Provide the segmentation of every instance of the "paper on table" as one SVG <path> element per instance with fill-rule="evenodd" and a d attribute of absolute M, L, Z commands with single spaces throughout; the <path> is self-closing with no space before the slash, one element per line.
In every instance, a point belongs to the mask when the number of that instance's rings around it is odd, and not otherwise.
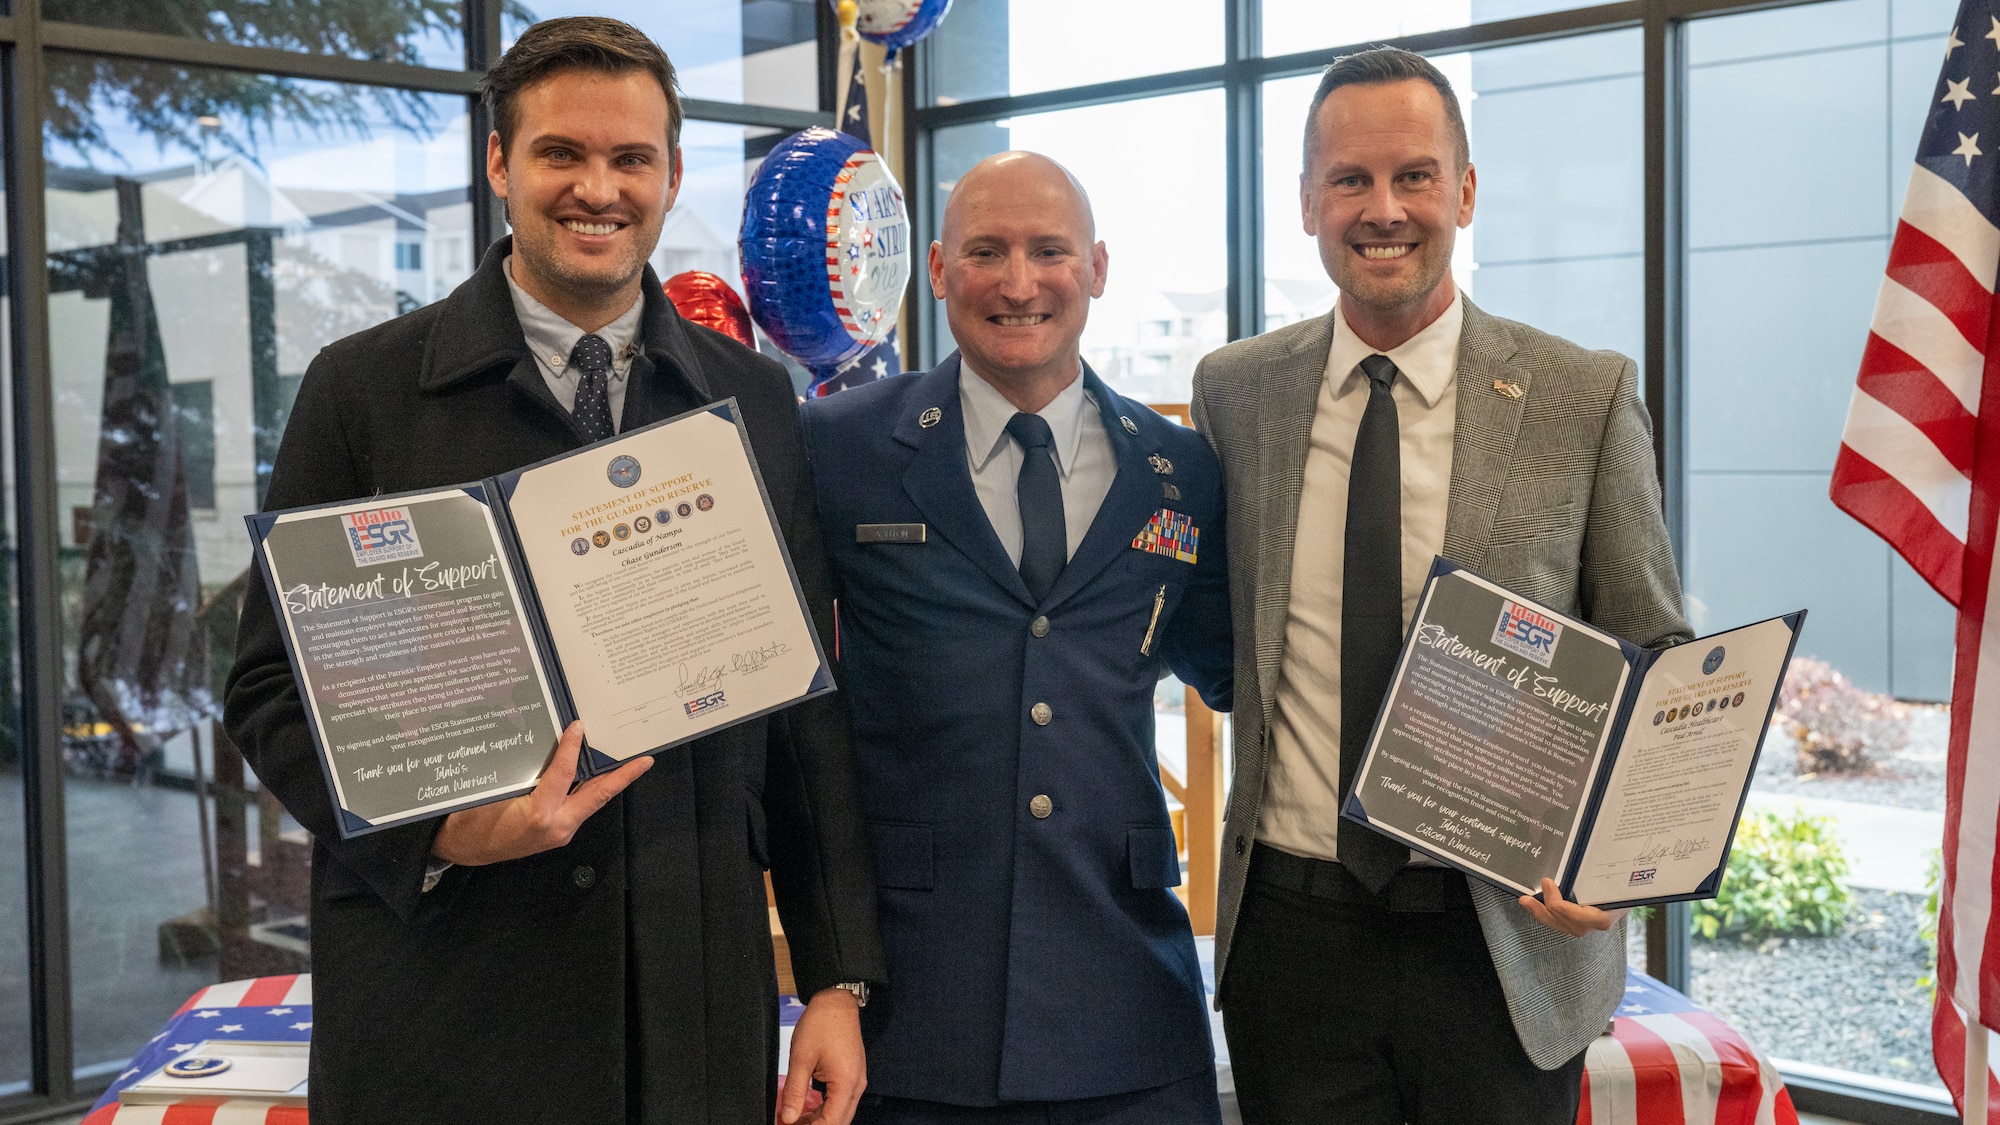
<path fill-rule="evenodd" d="M 574 456 L 523 472 L 508 503 L 523 554 L 536 580 L 551 637 L 591 748 L 612 759 L 625 760 L 806 695 L 822 666 L 811 624 L 801 610 L 786 555 L 735 422 L 706 411 L 607 445 L 602 456 Z"/>
<path fill-rule="evenodd" d="M 1693 893 L 1719 865 L 1731 836 L 1751 766 L 1795 632 L 1784 619 L 1772 619 L 1663 651 L 1644 680 L 1573 888 L 1574 901 L 1593 905 Z"/>

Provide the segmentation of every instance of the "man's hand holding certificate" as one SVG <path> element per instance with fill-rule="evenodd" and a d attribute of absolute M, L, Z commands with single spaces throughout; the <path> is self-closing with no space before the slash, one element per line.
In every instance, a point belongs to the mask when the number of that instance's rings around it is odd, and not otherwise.
<path fill-rule="evenodd" d="M 527 468 L 455 488 L 249 517 L 344 833 L 349 836 L 532 793 L 525 803 L 454 821 L 440 837 L 440 859 L 486 863 L 559 845 L 563 825 L 587 805 L 600 806 L 644 770 L 618 766 L 832 689 L 832 679 L 731 401 L 668 420 Z M 555 751 L 562 773 L 591 779 L 575 792 L 542 781 Z M 557 749 L 557 733 L 581 718 L 582 727 Z M 523 852 L 539 833 L 550 841 Z"/>
<path fill-rule="evenodd" d="M 1757 756 L 1804 613 L 1773 619 L 1657 652 L 1638 648 L 1439 560 L 1424 592 L 1366 754 L 1342 813 L 1433 857 L 1524 896 L 1544 896 L 1536 915 L 1554 928 L 1575 933 L 1598 916 L 1581 909 L 1714 896 Z"/>

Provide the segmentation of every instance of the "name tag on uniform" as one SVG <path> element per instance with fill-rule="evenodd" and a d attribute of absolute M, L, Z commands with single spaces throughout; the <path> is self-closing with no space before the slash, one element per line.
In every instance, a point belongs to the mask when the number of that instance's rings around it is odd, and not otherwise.
<path fill-rule="evenodd" d="M 880 524 L 857 524 L 855 528 L 855 543 L 860 544 L 922 544 L 926 541 L 927 525 L 923 523 L 884 523 Z"/>
<path fill-rule="evenodd" d="M 1164 508 L 1155 512 L 1130 545 L 1135 549 L 1166 556 L 1191 564 L 1196 563 L 1199 531 L 1188 516 Z"/>

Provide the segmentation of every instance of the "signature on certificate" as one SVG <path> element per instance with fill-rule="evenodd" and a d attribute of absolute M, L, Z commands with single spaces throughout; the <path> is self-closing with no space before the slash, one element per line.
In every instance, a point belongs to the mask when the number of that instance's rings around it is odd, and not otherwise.
<path fill-rule="evenodd" d="M 691 665 L 683 662 L 678 669 L 678 689 L 682 694 L 699 692 L 713 687 L 725 677 L 735 673 L 752 674 L 762 670 L 778 657 L 789 652 L 789 646 L 780 642 L 768 642 L 762 645 L 733 654 L 727 663 Z"/>
<path fill-rule="evenodd" d="M 1667 859 L 1678 860 L 1707 851 L 1711 846 L 1707 837 L 1700 837 L 1690 840 L 1677 838 L 1669 844 L 1663 843 L 1640 853 L 1634 858 L 1636 863 L 1654 863 Z"/>

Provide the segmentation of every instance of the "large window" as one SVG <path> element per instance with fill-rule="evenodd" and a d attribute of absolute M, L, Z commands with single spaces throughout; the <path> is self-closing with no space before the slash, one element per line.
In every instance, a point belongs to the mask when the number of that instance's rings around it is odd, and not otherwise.
<path fill-rule="evenodd" d="M 74 111 L 51 122 L 45 146 L 50 345 L 54 382 L 64 619 L 68 853 L 76 1067 L 82 1075 L 119 1070 L 163 1013 L 211 980 L 309 968 L 299 951 L 307 903 L 278 889 L 283 868 L 303 887 L 304 843 L 280 829 L 274 851 L 249 846 L 261 834 L 242 812 L 215 817 L 210 801 L 242 802 L 242 766 L 219 731 L 219 693 L 233 644 L 233 622 L 249 579 L 242 518 L 260 509 L 272 451 L 304 368 L 325 344 L 443 297 L 471 271 L 468 102 L 456 97 L 50 53 L 51 98 Z M 142 110 L 148 92 L 175 86 L 207 90 L 200 115 Z M 245 857 L 218 870 L 217 854 Z"/>
<path fill-rule="evenodd" d="M 241 599 L 263 594 L 250 571 L 243 516 L 259 509 L 290 404 L 311 359 L 330 342 L 444 298 L 474 270 L 486 245 L 506 230 L 502 209 L 481 181 L 488 122 L 475 97 L 480 71 L 533 20 L 570 13 L 625 15 L 657 38 L 676 60 L 687 97 L 684 188 L 651 262 L 663 276 L 691 268 L 737 277 L 736 241 L 746 177 L 779 137 L 830 120 L 819 69 L 830 12 L 820 0 L 681 1 L 602 6 L 511 0 L 271 0 L 254 4 L 37 0 L 40 20 L 0 21 L 0 78 L 16 75 L 0 137 L 11 140 L 0 256 L 0 773 L 0 963 L 0 1121 L 75 1109 L 91 1100 L 194 990 L 215 980 L 310 970 L 309 837 L 256 782 L 218 721 Z M 16 522 L 17 485 L 36 503 Z"/>
<path fill-rule="evenodd" d="M 1949 698 L 1955 614 L 1882 541 L 1832 506 L 1827 495 L 1832 465 L 1922 121 L 1928 110 L 1952 15 L 1936 6 L 1846 2 L 1699 20 L 1687 28 L 1686 529 L 1683 557 L 1690 615 L 1697 632 L 1811 606 L 1798 652 L 1844 675 L 1856 689 L 1924 702 Z M 1853 902 L 1837 935 L 1696 940 L 1692 958 L 1694 993 L 1779 1058 L 1935 1088 L 1924 948 L 1917 930 L 1942 829 L 1947 718 L 1941 707 L 1910 706 L 1901 746 L 1886 738 L 1859 768 L 1815 760 L 1780 722 L 1767 742 L 1748 812 L 1816 824 L 1852 867 L 1845 881 Z M 1763 114 L 1787 121 L 1776 133 L 1755 124 Z"/>

